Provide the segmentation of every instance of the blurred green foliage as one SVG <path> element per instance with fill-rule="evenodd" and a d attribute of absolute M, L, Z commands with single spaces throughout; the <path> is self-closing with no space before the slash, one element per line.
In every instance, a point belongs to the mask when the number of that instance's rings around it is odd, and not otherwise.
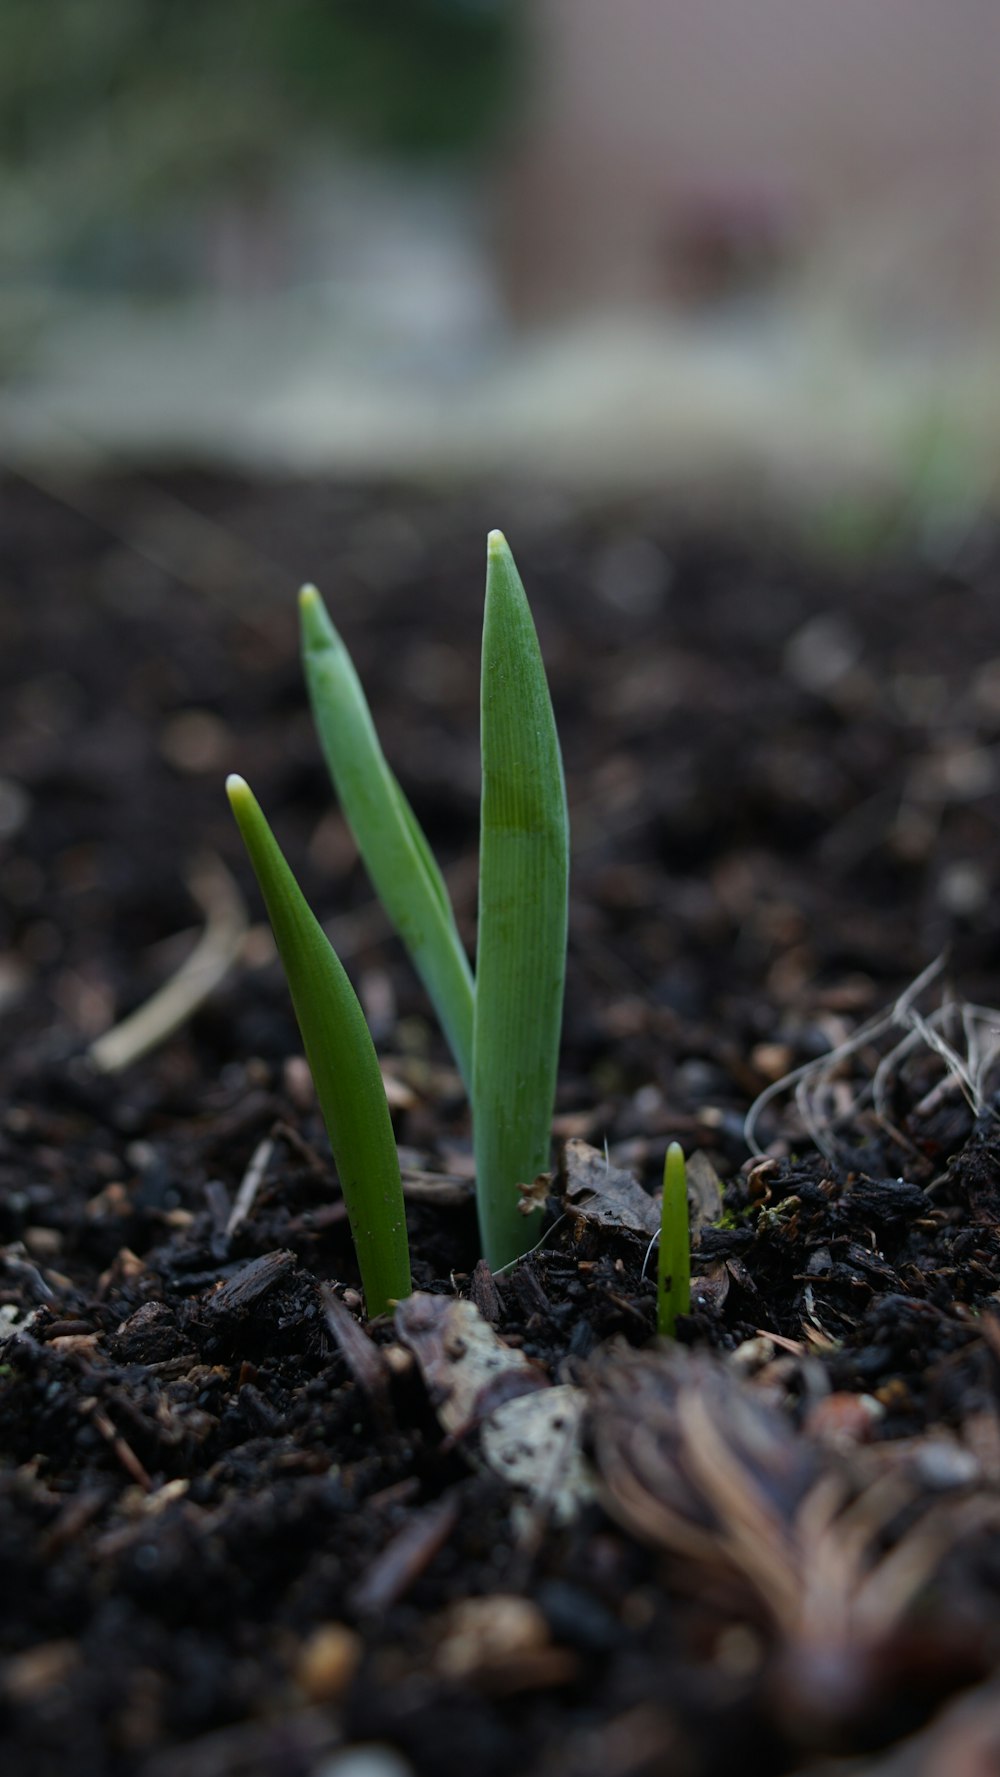
<path fill-rule="evenodd" d="M 198 190 L 260 187 L 311 144 L 335 142 L 379 153 L 416 157 L 468 155 L 488 143 L 509 96 L 516 57 L 516 0 L 64 0 L 0 0 L 0 192 L 9 226 L 5 255 L 23 259 L 33 246 L 45 251 L 56 235 L 80 238 L 109 217 L 133 221 L 163 207 L 182 206 Z"/>
<path fill-rule="evenodd" d="M 365 0 L 325 7 L 314 0 L 298 0 L 298 5 L 265 7 L 274 23 L 271 50 L 282 81 L 299 92 L 316 116 L 334 116 L 360 139 L 388 149 L 414 153 L 465 149 L 487 139 L 505 103 L 512 68 L 513 8 L 499 0 Z"/>
<path fill-rule="evenodd" d="M 94 128 L 140 130 L 171 106 L 185 121 L 191 143 L 234 135 L 262 145 L 275 134 L 319 124 L 383 149 L 414 153 L 466 149 L 487 135 L 505 98 L 510 74 L 514 8 L 501 0 L 282 0 L 14 0 L 4 0 L 0 60 L 0 151 L 9 162 L 31 154 L 53 139 Z"/>

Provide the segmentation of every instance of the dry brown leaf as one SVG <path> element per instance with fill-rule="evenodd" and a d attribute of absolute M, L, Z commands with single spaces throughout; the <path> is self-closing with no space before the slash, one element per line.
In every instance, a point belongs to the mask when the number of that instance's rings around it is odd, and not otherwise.
<path fill-rule="evenodd" d="M 697 1148 L 686 1161 L 686 1169 L 688 1196 L 691 1216 L 692 1244 L 697 1245 L 703 1229 L 718 1222 L 723 1210 L 723 1190 L 718 1174 L 705 1152 Z"/>
<path fill-rule="evenodd" d="M 571 1521 L 583 1503 L 593 1497 L 594 1481 L 582 1451 L 582 1431 L 587 1402 L 583 1389 L 563 1384 L 507 1402 L 492 1413 L 483 1426 L 480 1446 L 485 1462 L 524 1498 L 531 1518 L 563 1525 Z"/>
<path fill-rule="evenodd" d="M 564 1146 L 561 1172 L 561 1180 L 564 1210 L 573 1218 L 601 1228 L 624 1231 L 641 1236 L 647 1241 L 659 1232 L 660 1207 L 631 1174 L 611 1165 L 602 1152 L 577 1139 L 571 1139 Z"/>
<path fill-rule="evenodd" d="M 504 1344 L 472 1303 L 418 1293 L 397 1307 L 396 1324 L 399 1339 L 413 1351 L 443 1429 L 458 1437 L 478 1428 L 480 1460 L 512 1487 L 519 1499 L 518 1526 L 523 1537 L 549 1522 L 567 1523 L 593 1494 L 593 1482 L 582 1452 L 582 1432 L 586 1398 L 583 1390 L 567 1385 L 552 1386 L 543 1372 L 520 1352 Z"/>
<path fill-rule="evenodd" d="M 506 1400 L 547 1387 L 548 1379 L 523 1353 L 503 1343 L 471 1302 L 416 1292 L 398 1306 L 394 1320 L 400 1341 L 413 1352 L 441 1425 L 451 1435 L 461 1435 L 471 1430 Z"/>

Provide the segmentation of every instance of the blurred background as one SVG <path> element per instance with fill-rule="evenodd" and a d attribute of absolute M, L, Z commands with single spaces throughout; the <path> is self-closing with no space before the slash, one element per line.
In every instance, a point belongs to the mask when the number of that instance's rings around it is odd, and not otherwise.
<path fill-rule="evenodd" d="M 995 517 L 1000 466 L 1000 7 L 987 0 L 245 0 L 5 0 L 0 12 L 0 1004 L 17 1004 L 23 1031 L 90 1041 L 163 979 L 202 920 L 195 864 L 208 850 L 258 906 L 219 786 L 228 768 L 248 773 L 324 918 L 335 908 L 348 965 L 394 986 L 365 1000 L 381 1038 L 425 1009 L 373 905 L 317 756 L 298 664 L 293 588 L 318 580 L 356 657 L 388 750 L 447 868 L 467 941 L 475 932 L 478 668 L 484 533 L 498 523 L 508 532 L 532 597 L 564 742 L 577 870 L 568 1022 L 586 1095 L 656 1081 L 677 1117 L 688 1060 L 731 1109 L 762 1084 L 733 1061 L 765 1040 L 797 1058 L 815 1038 L 816 994 L 852 981 L 854 1012 L 879 1005 L 953 941 L 965 980 L 1000 981 L 1000 564 Z M 261 1029 L 256 974 L 210 1036 L 213 1055 L 283 1056 L 297 1044 L 279 971 L 257 933 L 271 1022 Z"/>
<path fill-rule="evenodd" d="M 0 35 L 0 450 L 9 465 L 186 461 L 284 472 L 521 473 L 587 489 L 654 487 L 744 513 L 766 496 L 838 532 L 864 500 L 913 503 L 922 518 L 962 521 L 994 501 L 1000 457 L 1000 10 L 979 0 L 625 0 L 171 0 L 5 0 Z"/>

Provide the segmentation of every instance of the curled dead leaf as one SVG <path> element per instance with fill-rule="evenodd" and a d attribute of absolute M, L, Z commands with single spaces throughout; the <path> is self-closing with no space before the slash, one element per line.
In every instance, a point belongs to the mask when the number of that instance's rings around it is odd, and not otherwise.
<path fill-rule="evenodd" d="M 718 1222 L 723 1212 L 723 1192 L 720 1178 L 704 1150 L 695 1149 L 687 1159 L 686 1172 L 692 1244 L 697 1246 L 703 1229 Z"/>
<path fill-rule="evenodd" d="M 603 1153 L 579 1139 L 568 1140 L 563 1150 L 560 1180 L 565 1212 L 574 1219 L 607 1230 L 625 1231 L 642 1237 L 647 1241 L 659 1232 L 660 1207 L 631 1174 L 611 1165 Z"/>
<path fill-rule="evenodd" d="M 451 1435 L 464 1435 L 508 1399 L 549 1386 L 544 1373 L 522 1353 L 502 1342 L 471 1302 L 416 1292 L 399 1305 L 394 1319 L 400 1342 L 413 1352 L 441 1425 Z"/>

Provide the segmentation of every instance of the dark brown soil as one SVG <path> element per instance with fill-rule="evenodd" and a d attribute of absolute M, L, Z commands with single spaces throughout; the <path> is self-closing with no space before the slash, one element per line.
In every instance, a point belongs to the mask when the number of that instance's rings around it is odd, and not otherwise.
<path fill-rule="evenodd" d="M 337 486 L 262 485 L 178 475 L 51 486 L 0 483 L 0 894 L 0 1003 L 5 1037 L 0 1162 L 0 1744 L 4 1776 L 335 1777 L 345 1748 L 375 1742 L 367 1777 L 660 1777 L 811 1771 L 834 1753 L 866 1773 L 950 1698 L 1000 1666 L 1000 1133 L 989 1066 L 962 1093 L 914 1021 L 867 1040 L 797 1108 L 784 1095 L 760 1113 L 758 1161 L 744 1141 L 744 1115 L 771 1081 L 846 1041 L 947 948 L 948 964 L 918 1003 L 929 1016 L 945 994 L 1000 1006 L 1000 550 L 989 534 L 931 538 L 852 574 L 817 568 L 767 540 L 742 546 L 677 531 L 648 507 L 578 515 L 556 495 L 437 496 Z M 546 1245 L 493 1288 L 476 1266 L 467 1109 L 419 990 L 370 893 L 327 789 L 296 658 L 294 585 L 318 578 L 365 678 L 385 746 L 447 871 L 464 933 L 474 939 L 479 624 L 485 530 L 501 522 L 515 548 L 536 613 L 566 755 L 575 857 L 559 1136 L 584 1138 L 654 1190 L 668 1140 L 702 1151 L 724 1184 L 722 1213 L 700 1174 L 694 1303 L 674 1354 L 657 1346 L 644 1237 L 565 1210 L 565 1179 L 554 1178 Z M 240 961 L 183 1030 L 123 1073 L 100 1074 L 87 1048 L 181 965 L 203 919 L 189 886 L 207 856 L 223 861 L 261 917 L 221 788 L 230 768 L 248 776 L 358 985 L 393 1084 L 419 1289 L 473 1300 L 498 1337 L 586 1399 L 585 1449 L 598 1492 L 565 1521 L 520 1502 L 479 1451 L 480 1421 L 447 1431 L 411 1346 L 388 1321 L 364 1332 L 342 1206 L 268 934 L 255 923 Z M 267 1165 L 243 1220 L 230 1218 L 253 1157 Z M 874 1107 L 861 1088 L 907 1031 L 912 1045 L 882 1070 Z M 934 1027 L 965 1053 L 960 1015 Z"/>

